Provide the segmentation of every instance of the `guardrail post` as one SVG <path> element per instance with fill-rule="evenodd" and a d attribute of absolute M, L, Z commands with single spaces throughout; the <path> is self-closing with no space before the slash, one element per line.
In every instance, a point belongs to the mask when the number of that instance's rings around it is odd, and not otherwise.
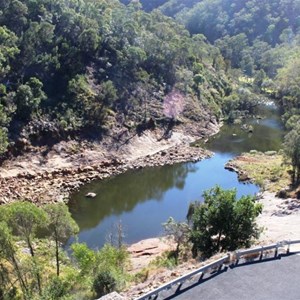
<path fill-rule="evenodd" d="M 183 283 L 184 282 L 180 282 L 176 290 L 175 294 L 179 292 Z"/>
<path fill-rule="evenodd" d="M 288 244 L 287 248 L 287 252 L 285 253 L 289 254 L 290 252 L 290 241 L 291 240 L 287 241 L 287 246 Z"/>
<path fill-rule="evenodd" d="M 235 265 L 238 265 L 240 256 L 239 251 L 237 251 L 235 252 L 236 260 Z"/>
<path fill-rule="evenodd" d="M 261 250 L 261 252 L 259 260 L 262 260 L 263 256 L 264 247 L 262 245 Z"/>
<path fill-rule="evenodd" d="M 201 271 L 198 281 L 198 283 L 203 279 L 204 275 L 203 271 L 202 273 Z"/>
<path fill-rule="evenodd" d="M 277 257 L 278 255 L 278 246 L 279 248 L 278 243 L 276 246 L 275 255 L 273 256 Z"/>
<path fill-rule="evenodd" d="M 218 271 L 219 272 L 222 270 L 223 266 L 223 264 L 219 266 Z"/>

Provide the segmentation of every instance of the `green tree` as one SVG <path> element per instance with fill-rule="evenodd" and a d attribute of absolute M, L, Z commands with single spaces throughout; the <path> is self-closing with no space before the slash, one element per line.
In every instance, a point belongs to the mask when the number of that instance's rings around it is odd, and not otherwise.
<path fill-rule="evenodd" d="M 292 166 L 292 184 L 297 186 L 300 182 L 300 125 L 298 122 L 293 129 L 288 133 L 286 135 L 284 139 L 284 152 L 286 156 L 290 161 Z"/>
<path fill-rule="evenodd" d="M 41 102 L 46 99 L 46 96 L 42 89 L 44 84 L 38 79 L 32 76 L 26 84 L 23 84 L 18 87 L 15 97 L 15 99 L 17 106 L 17 114 L 24 120 L 30 119 L 33 114 L 38 112 Z"/>
<path fill-rule="evenodd" d="M 260 69 L 262 70 L 260 70 L 255 74 L 253 83 L 254 87 L 254 89 L 258 91 L 262 91 L 263 84 L 266 79 L 266 75 L 264 71 L 264 70 Z"/>
<path fill-rule="evenodd" d="M 191 204 L 189 208 L 188 219 L 191 224 L 191 232 L 190 239 L 193 244 L 192 252 L 195 256 L 200 251 L 203 256 L 209 256 L 219 251 L 231 251 L 241 247 L 249 247 L 253 238 L 258 238 L 259 230 L 255 222 L 256 217 L 261 213 L 262 208 L 261 204 L 254 203 L 254 197 L 248 196 L 244 196 L 239 199 L 236 196 L 236 190 L 223 190 L 221 187 L 217 186 L 203 193 L 204 203 L 196 202 Z"/>
<path fill-rule="evenodd" d="M 73 243 L 71 246 L 72 251 L 73 251 L 72 255 L 76 262 L 80 270 L 81 274 L 82 275 L 86 275 L 90 272 L 94 270 L 96 265 L 96 252 L 88 248 L 86 244 L 82 243 Z"/>
<path fill-rule="evenodd" d="M 109 292 L 113 290 L 118 290 L 123 288 L 128 276 L 125 270 L 128 260 L 128 253 L 125 247 L 118 248 L 108 244 L 105 244 L 99 251 L 94 251 L 88 248 L 86 244 L 80 243 L 74 243 L 71 247 L 73 252 L 72 255 L 80 271 L 79 276 L 80 280 L 87 279 L 86 284 L 90 284 L 91 277 L 93 281 L 93 289 L 98 295 Z"/>
<path fill-rule="evenodd" d="M 8 142 L 8 138 L 7 134 L 8 132 L 7 128 L 3 127 L 0 127 L 0 154 L 4 153 L 7 149 L 8 144 L 9 144 Z"/>
<path fill-rule="evenodd" d="M 12 228 L 13 233 L 25 240 L 30 251 L 33 263 L 34 268 L 33 273 L 34 271 L 37 281 L 38 288 L 40 295 L 42 292 L 41 277 L 37 260 L 35 256 L 35 251 L 33 245 L 33 240 L 37 233 L 38 229 L 43 227 L 46 223 L 46 215 L 42 209 L 31 203 L 27 202 L 16 202 L 9 205 L 7 210 L 8 214 L 7 221 L 8 225 Z"/>
<path fill-rule="evenodd" d="M 284 67 L 278 70 L 278 74 L 276 78 L 277 90 L 277 97 L 279 102 L 285 111 L 290 111 L 294 108 L 298 108 L 300 100 L 300 90 L 299 86 L 300 82 L 300 50 L 298 47 L 296 53 L 294 53 L 292 57 L 286 60 Z"/>
<path fill-rule="evenodd" d="M 79 35 L 79 44 L 81 49 L 86 53 L 91 55 L 95 52 L 97 48 L 100 44 L 101 39 L 97 32 L 97 30 L 93 28 L 89 28 L 89 29 L 82 30 L 84 31 Z"/>
<path fill-rule="evenodd" d="M 107 111 L 113 104 L 117 97 L 116 90 L 112 81 L 108 80 L 98 85 L 94 83 L 92 79 L 87 80 L 86 76 L 81 75 L 77 75 L 73 79 L 69 81 L 68 90 L 78 115 L 85 121 L 85 125 L 93 125 L 99 127 L 103 124 Z"/>
<path fill-rule="evenodd" d="M 3 2 L 7 2 L 3 7 L 3 3 L 1 6 L 1 10 L 3 8 L 1 16 L 1 22 L 5 21 L 6 24 L 9 29 L 17 33 L 17 34 L 21 34 L 24 28 L 28 21 L 27 16 L 28 12 L 28 8 L 24 2 L 26 1 L 11 0 L 8 0 Z"/>
<path fill-rule="evenodd" d="M 19 52 L 19 50 L 17 47 L 17 43 L 18 39 L 16 35 L 5 27 L 6 26 L 0 26 L 0 80 L 3 80 L 5 75 L 10 71 L 11 67 L 11 62 Z"/>
<path fill-rule="evenodd" d="M 115 290 L 117 285 L 117 281 L 116 279 L 110 271 L 106 271 L 106 270 L 99 273 L 94 280 L 93 284 L 93 288 L 96 293 L 97 297 L 100 297 L 105 295 Z"/>
<path fill-rule="evenodd" d="M 244 63 L 243 58 L 243 56 L 245 52 L 245 48 L 249 47 L 248 46 L 248 41 L 247 37 L 244 33 L 240 33 L 240 34 L 233 36 L 228 36 L 228 35 L 221 39 L 217 41 L 216 42 L 217 46 L 219 47 L 224 58 L 231 61 L 231 65 L 234 69 L 235 68 L 241 67 L 241 62 Z"/>
<path fill-rule="evenodd" d="M 59 253 L 60 245 L 68 240 L 72 235 L 76 234 L 79 230 L 78 226 L 71 216 L 67 206 L 62 203 L 57 204 L 49 204 L 44 207 L 45 212 L 46 212 L 48 217 L 47 224 L 47 229 L 49 232 L 55 243 L 55 250 L 56 266 L 57 276 L 61 275 L 60 274 L 60 268 Z"/>

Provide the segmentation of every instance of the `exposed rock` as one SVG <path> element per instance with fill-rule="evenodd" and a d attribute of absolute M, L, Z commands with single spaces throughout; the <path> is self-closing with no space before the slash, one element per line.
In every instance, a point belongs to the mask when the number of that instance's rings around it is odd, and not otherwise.
<path fill-rule="evenodd" d="M 106 295 L 96 300 L 125 300 L 125 298 L 120 295 L 116 292 L 112 292 L 112 293 Z"/>
<path fill-rule="evenodd" d="M 8 203 L 20 199 L 27 200 L 35 203 L 60 202 L 63 194 L 64 201 L 68 201 L 69 195 L 83 185 L 94 180 L 100 180 L 123 173 L 131 169 L 140 169 L 145 167 L 160 166 L 190 161 L 195 162 L 211 155 L 211 153 L 203 149 L 189 146 L 192 138 L 187 135 L 174 132 L 170 142 L 165 140 L 157 142 L 157 135 L 144 134 L 146 137 L 134 142 L 134 147 L 130 148 L 132 152 L 130 157 L 126 151 L 122 155 L 112 151 L 104 152 L 103 148 L 99 148 L 94 144 L 84 144 L 78 145 L 75 141 L 63 142 L 59 145 L 55 145 L 52 150 L 44 149 L 36 150 L 36 153 L 28 153 L 24 157 L 16 158 L 16 161 L 6 162 L 0 167 L 0 204 Z M 42 152 L 47 150 L 47 155 L 43 156 Z M 92 194 L 86 197 L 96 196 Z M 120 158 L 115 157 L 119 154 Z"/>
<path fill-rule="evenodd" d="M 87 198 L 94 198 L 98 195 L 95 193 L 90 193 L 92 192 L 88 193 L 85 195 Z"/>
<path fill-rule="evenodd" d="M 242 182 L 247 182 L 251 181 L 251 178 L 249 178 L 248 174 L 245 172 L 239 169 L 234 163 L 235 162 L 230 161 L 226 163 L 225 168 L 226 169 L 233 172 L 237 173 L 238 177 L 238 180 Z"/>
<path fill-rule="evenodd" d="M 143 240 L 139 242 L 128 247 L 128 251 L 131 255 L 132 258 L 134 258 L 134 263 L 132 266 L 132 271 L 139 269 L 140 269 L 140 267 L 148 263 L 158 256 L 159 256 L 164 252 L 170 250 L 174 248 L 174 244 L 173 244 L 165 238 L 151 238 L 149 239 Z"/>

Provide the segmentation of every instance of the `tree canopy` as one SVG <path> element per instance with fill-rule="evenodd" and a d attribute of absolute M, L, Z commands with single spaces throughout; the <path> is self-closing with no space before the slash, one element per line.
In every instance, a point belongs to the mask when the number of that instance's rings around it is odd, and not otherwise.
<path fill-rule="evenodd" d="M 191 37 L 188 31 L 171 19 L 156 10 L 149 14 L 142 11 L 139 3 L 134 1 L 126 6 L 117 1 L 99 0 L 92 1 L 42 0 L 37 1 L 21 0 L 0 1 L 0 153 L 5 151 L 9 144 L 12 148 L 20 137 L 26 137 L 30 142 L 42 143 L 43 137 L 61 139 L 76 135 L 97 133 L 99 138 L 117 125 L 122 127 L 128 119 L 137 126 L 147 118 L 153 118 L 159 121 L 168 118 L 158 107 L 162 105 L 164 97 L 174 89 L 184 93 L 185 99 L 197 99 L 193 102 L 198 108 L 198 113 L 204 105 L 207 110 L 216 105 L 220 105 L 222 97 L 230 92 L 230 85 L 220 63 L 217 74 L 213 63 L 223 58 L 217 48 L 208 44 L 206 39 L 202 36 Z"/>
<path fill-rule="evenodd" d="M 256 224 L 255 219 L 261 212 L 262 208 L 261 204 L 255 203 L 254 197 L 250 196 L 244 196 L 237 200 L 236 190 L 223 190 L 221 187 L 217 186 L 203 193 L 204 202 L 195 202 L 190 205 L 188 215 L 188 219 L 191 225 L 191 234 L 190 239 L 193 244 L 193 254 L 196 255 L 200 252 L 204 256 L 210 256 L 219 251 L 231 251 L 241 247 L 249 247 L 253 238 L 257 238 L 260 231 Z"/>

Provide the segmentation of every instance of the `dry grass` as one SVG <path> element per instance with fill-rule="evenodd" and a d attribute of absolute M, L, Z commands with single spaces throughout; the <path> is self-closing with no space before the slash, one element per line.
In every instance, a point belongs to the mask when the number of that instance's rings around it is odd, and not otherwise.
<path fill-rule="evenodd" d="M 255 152 L 256 153 L 247 153 L 240 156 L 234 159 L 234 163 L 238 168 L 240 170 L 245 171 L 250 178 L 263 189 L 273 192 L 277 192 L 289 186 L 291 182 L 291 178 L 289 172 L 290 167 L 284 163 L 283 156 L 280 154 Z"/>

